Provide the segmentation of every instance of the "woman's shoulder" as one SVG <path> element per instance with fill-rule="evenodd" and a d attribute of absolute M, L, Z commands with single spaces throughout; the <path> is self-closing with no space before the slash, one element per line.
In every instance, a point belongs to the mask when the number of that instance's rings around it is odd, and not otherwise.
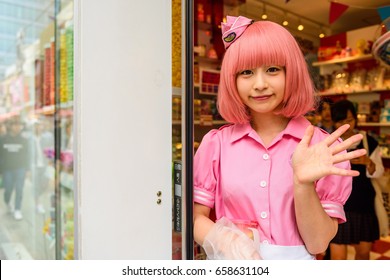
<path fill-rule="evenodd" d="M 328 131 L 321 129 L 323 128 L 317 127 L 315 126 L 314 134 L 312 140 L 312 142 L 317 143 L 323 140 L 328 137 L 332 133 L 326 132 Z M 334 144 L 340 143 L 343 142 L 342 138 L 339 137 Z"/>
<path fill-rule="evenodd" d="M 245 132 L 250 125 L 234 124 L 226 124 L 216 129 L 212 129 L 203 136 L 202 142 L 216 142 L 216 141 L 221 143 L 226 141 L 230 139 L 234 139 L 236 135 L 240 135 Z"/>
<path fill-rule="evenodd" d="M 223 125 L 222 126 L 218 128 L 212 129 L 208 132 L 207 132 L 205 136 L 214 137 L 216 136 L 221 137 L 233 134 L 235 131 L 235 130 L 239 129 L 241 125 L 237 124 L 229 124 L 231 123 Z"/>
<path fill-rule="evenodd" d="M 312 137 L 318 137 L 319 139 L 323 139 L 329 136 L 330 134 L 330 133 L 321 127 L 314 126 L 315 130 L 314 128 L 314 136 Z"/>

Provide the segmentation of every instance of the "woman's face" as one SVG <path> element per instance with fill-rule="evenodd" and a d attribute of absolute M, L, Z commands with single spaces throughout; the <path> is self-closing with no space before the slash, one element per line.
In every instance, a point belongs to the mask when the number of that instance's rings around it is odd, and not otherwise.
<path fill-rule="evenodd" d="M 324 103 L 323 106 L 323 108 L 321 112 L 321 116 L 323 121 L 331 122 L 329 121 L 333 120 L 331 118 L 331 108 L 329 104 L 330 103 Z"/>
<path fill-rule="evenodd" d="M 237 84 L 237 89 L 241 99 L 245 105 L 249 108 L 252 114 L 267 114 L 272 113 L 280 107 L 284 97 L 285 83 L 285 72 L 283 67 L 279 66 L 268 66 L 264 65 L 257 68 L 244 70 L 238 73 L 236 80 Z"/>
<path fill-rule="evenodd" d="M 343 125 L 345 124 L 349 124 L 350 126 L 350 127 L 342 136 L 346 138 L 349 137 L 355 134 L 354 130 L 356 126 L 356 120 L 350 110 L 349 111 L 348 109 L 346 118 L 335 123 L 334 125 L 336 129 L 337 129 Z"/>

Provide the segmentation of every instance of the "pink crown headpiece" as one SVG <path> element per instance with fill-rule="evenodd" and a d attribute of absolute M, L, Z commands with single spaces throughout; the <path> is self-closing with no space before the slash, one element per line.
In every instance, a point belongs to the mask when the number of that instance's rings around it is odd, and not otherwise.
<path fill-rule="evenodd" d="M 222 32 L 222 37 L 225 48 L 226 49 L 236 40 L 241 36 L 248 26 L 254 22 L 254 20 L 241 16 L 236 17 L 232 16 L 227 16 L 227 21 L 226 23 L 222 22 L 221 24 Z"/>

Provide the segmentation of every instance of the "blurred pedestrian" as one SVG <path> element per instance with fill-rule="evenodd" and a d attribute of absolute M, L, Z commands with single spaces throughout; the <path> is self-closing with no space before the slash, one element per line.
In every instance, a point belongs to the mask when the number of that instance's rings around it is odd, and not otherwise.
<path fill-rule="evenodd" d="M 13 213 L 15 220 L 21 220 L 23 216 L 21 211 L 22 207 L 23 190 L 27 171 L 29 170 L 30 164 L 30 152 L 28 140 L 21 134 L 23 128 L 23 124 L 19 117 L 13 117 L 9 122 L 9 129 L 5 135 L 0 140 L 0 156 L 3 161 L 3 176 L 4 196 L 4 200 L 7 206 L 9 212 Z M 14 192 L 15 194 L 14 204 L 11 203 L 11 197 Z"/>

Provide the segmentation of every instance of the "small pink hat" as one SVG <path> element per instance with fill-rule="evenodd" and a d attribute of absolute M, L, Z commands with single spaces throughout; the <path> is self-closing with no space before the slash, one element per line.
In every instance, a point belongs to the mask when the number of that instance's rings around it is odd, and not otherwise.
<path fill-rule="evenodd" d="M 221 24 L 222 32 L 222 37 L 225 48 L 226 49 L 238 38 L 239 38 L 249 25 L 253 23 L 255 21 L 254 20 L 241 16 L 236 17 L 232 16 L 227 16 L 227 21 L 226 23 L 222 22 Z"/>

